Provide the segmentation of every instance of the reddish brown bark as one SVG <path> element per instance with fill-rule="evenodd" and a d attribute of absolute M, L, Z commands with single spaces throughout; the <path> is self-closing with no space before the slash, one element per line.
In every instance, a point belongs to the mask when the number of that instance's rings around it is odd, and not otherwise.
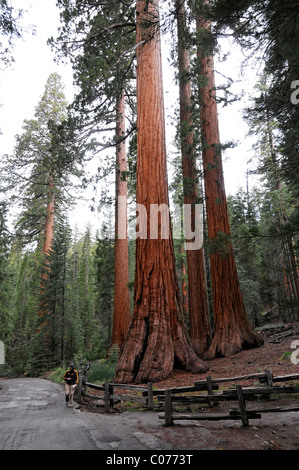
<path fill-rule="evenodd" d="M 262 337 L 254 332 L 248 320 L 240 288 L 236 266 L 231 241 L 221 154 L 216 100 L 215 95 L 214 65 L 212 56 L 202 52 L 201 47 L 198 45 L 198 60 L 201 67 L 201 79 L 207 83 L 201 83 L 200 90 L 200 110 L 202 141 L 202 151 L 208 231 L 208 235 L 211 243 L 215 243 L 215 248 L 210 255 L 211 275 L 213 294 L 215 334 L 211 345 L 206 355 L 209 358 L 233 354 L 245 348 L 255 347 L 263 344 Z M 210 30 L 210 23 L 202 18 L 197 18 L 197 31 Z M 222 254 L 218 246 L 219 241 L 221 245 Z M 207 4 L 209 0 L 204 0 L 203 4 Z"/>
<path fill-rule="evenodd" d="M 188 300 L 187 282 L 186 277 L 187 276 L 186 271 L 186 263 L 184 258 L 182 258 L 181 261 L 181 274 L 182 280 L 181 284 L 182 294 L 182 306 L 184 318 L 185 319 L 189 313 Z M 182 246 L 181 245 L 180 252 L 181 256 L 183 255 L 184 251 L 184 247 Z"/>
<path fill-rule="evenodd" d="M 43 253 L 44 255 L 48 255 L 53 241 L 54 231 L 54 208 L 55 204 L 54 185 L 52 181 L 50 181 L 48 187 L 49 185 L 49 200 L 47 205 L 46 214 L 46 220 L 45 225 L 44 236 Z"/>
<path fill-rule="evenodd" d="M 115 185 L 116 191 L 115 232 L 115 254 L 114 299 L 114 308 L 112 338 L 111 345 L 117 344 L 121 348 L 126 338 L 130 320 L 130 300 L 128 284 L 129 280 L 128 253 L 127 226 L 127 184 L 125 172 L 127 171 L 127 167 L 125 143 L 124 139 L 125 131 L 125 104 L 124 93 L 122 93 L 117 102 L 117 124 L 116 135 L 119 142 L 116 149 L 116 181 Z"/>
<path fill-rule="evenodd" d="M 49 269 L 46 257 L 49 255 L 54 235 L 54 215 L 55 203 L 54 184 L 52 178 L 48 184 L 49 189 L 48 200 L 46 211 L 46 218 L 44 231 L 43 254 L 43 270 L 40 287 L 42 293 L 45 287 L 46 282 L 48 278 Z M 47 306 L 44 301 L 40 305 L 38 315 L 40 317 L 44 316 L 47 312 Z M 46 319 L 43 324 L 46 324 Z"/>
<path fill-rule="evenodd" d="M 178 35 L 179 86 L 180 90 L 180 109 L 181 143 L 184 197 L 184 203 L 189 204 L 193 207 L 191 215 L 192 232 L 195 228 L 195 219 L 194 204 L 198 203 L 198 197 L 197 174 L 194 150 L 194 144 L 193 125 L 191 111 L 191 86 L 189 76 L 190 69 L 189 58 L 189 51 L 184 45 L 186 28 L 185 9 L 185 4 L 184 0 L 176 0 L 175 3 L 177 15 Z M 189 299 L 190 335 L 192 343 L 197 353 L 202 354 L 209 346 L 212 340 L 209 316 L 205 279 L 204 255 L 203 248 L 195 250 L 187 250 L 188 287 Z"/>
<path fill-rule="evenodd" d="M 150 204 L 168 204 L 164 109 L 162 78 L 161 55 L 159 37 L 157 30 L 150 40 L 148 34 L 149 28 L 145 28 L 144 21 L 154 17 L 158 19 L 159 9 L 158 0 L 150 2 L 138 0 L 136 5 L 137 23 L 137 192 L 137 202 L 146 208 L 148 237 L 144 239 L 136 238 L 136 265 L 133 318 L 128 335 L 117 364 L 115 380 L 119 383 L 157 381 L 166 378 L 177 364 L 194 373 L 206 372 L 207 367 L 196 354 L 187 335 L 183 322 L 176 273 L 171 229 L 168 239 L 161 239 L 161 220 L 158 225 L 159 238 L 150 239 Z"/>

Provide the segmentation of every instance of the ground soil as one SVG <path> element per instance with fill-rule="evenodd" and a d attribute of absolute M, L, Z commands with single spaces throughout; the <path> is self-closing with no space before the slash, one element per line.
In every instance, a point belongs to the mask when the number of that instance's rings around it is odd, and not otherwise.
<path fill-rule="evenodd" d="M 181 423 L 163 430 L 163 438 L 174 442 L 176 437 L 181 444 L 184 434 L 187 440 L 187 449 L 201 449 L 198 438 L 192 430 L 200 428 L 207 436 L 204 449 L 214 448 L 226 450 L 299 450 L 299 412 L 289 412 L 287 413 L 267 413 L 262 415 L 262 419 L 251 421 L 249 427 L 243 427 L 239 421 L 193 421 Z M 163 389 L 181 386 L 194 385 L 195 381 L 204 379 L 208 374 L 213 378 L 233 377 L 270 370 L 275 375 L 299 374 L 299 365 L 291 361 L 291 355 L 299 346 L 294 348 L 294 341 L 299 341 L 299 323 L 292 323 L 287 325 L 270 327 L 262 331 L 265 344 L 258 348 L 242 351 L 230 357 L 216 358 L 206 362 L 210 370 L 204 375 L 191 374 L 180 370 L 175 370 L 166 380 L 153 384 L 155 388 Z M 85 399 L 85 403 L 79 407 L 84 411 L 92 411 L 103 414 L 105 409 L 94 401 Z M 275 406 L 298 405 L 298 394 L 275 400 Z M 112 412 L 119 413 L 127 410 L 119 403 Z M 222 411 L 231 404 L 221 402 L 217 410 Z M 252 381 L 237 382 L 245 386 L 254 385 Z M 229 382 L 220 386 L 224 388 L 232 386 Z M 87 393 L 96 394 L 96 391 L 89 389 Z M 299 351 L 297 358 L 299 363 Z"/>

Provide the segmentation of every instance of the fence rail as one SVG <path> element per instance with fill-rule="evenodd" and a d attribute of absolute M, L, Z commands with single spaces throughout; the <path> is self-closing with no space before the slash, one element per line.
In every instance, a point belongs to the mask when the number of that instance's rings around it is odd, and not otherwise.
<path fill-rule="evenodd" d="M 159 415 L 159 419 L 164 419 L 166 426 L 171 426 L 174 420 L 212 420 L 237 419 L 242 421 L 243 426 L 248 426 L 250 419 L 257 419 L 261 418 L 263 413 L 274 412 L 280 412 L 299 411 L 299 405 L 286 407 L 272 406 L 268 406 L 246 409 L 246 401 L 257 401 L 270 400 L 271 395 L 279 395 L 299 393 L 298 387 L 292 385 L 274 386 L 273 382 L 286 382 L 299 380 L 299 374 L 295 374 L 274 377 L 270 371 L 266 370 L 264 373 L 254 374 L 243 376 L 215 379 L 211 379 L 212 384 L 228 382 L 234 382 L 242 380 L 259 379 L 260 383 L 266 385 L 258 387 L 243 387 L 237 384 L 234 389 L 229 389 L 214 393 L 209 392 L 206 394 L 179 397 L 173 396 L 172 389 L 165 390 L 164 413 Z M 231 401 L 236 403 L 237 407 L 231 409 L 227 412 L 194 412 L 190 414 L 173 412 L 173 406 L 175 403 L 184 404 L 206 404 L 211 408 L 220 401 Z M 194 383 L 198 385 L 204 382 L 203 381 Z"/>
<path fill-rule="evenodd" d="M 101 398 L 104 402 L 105 411 L 109 412 L 112 407 L 120 400 L 125 401 L 131 401 L 144 404 L 149 410 L 153 409 L 153 390 L 152 383 L 148 383 L 147 386 L 132 385 L 126 384 L 118 384 L 111 382 L 105 382 L 103 385 L 93 384 L 85 380 L 86 375 L 79 373 L 79 380 L 77 398 L 78 402 L 81 402 L 82 398 L 86 397 L 99 400 Z M 115 389 L 120 390 L 124 390 L 134 392 L 142 392 L 141 396 L 130 394 L 123 394 L 115 393 Z M 87 393 L 87 387 L 103 393 L 100 395 L 91 395 Z"/>
<path fill-rule="evenodd" d="M 177 387 L 169 389 L 153 389 L 153 384 L 149 383 L 145 386 L 106 382 L 102 385 L 93 384 L 87 381 L 87 370 L 79 371 L 79 380 L 77 398 L 79 402 L 85 397 L 103 400 L 105 412 L 109 412 L 114 405 L 120 400 L 141 403 L 150 411 L 156 408 L 160 410 L 164 408 L 164 413 L 159 414 L 159 419 L 164 419 L 166 426 L 171 426 L 175 420 L 218 420 L 229 419 L 242 421 L 243 426 L 247 426 L 250 419 L 260 419 L 263 413 L 276 412 L 299 411 L 299 406 L 285 407 L 266 406 L 261 408 L 246 408 L 246 402 L 270 400 L 271 395 L 275 394 L 279 395 L 299 393 L 294 385 L 274 385 L 274 383 L 295 381 L 299 380 L 299 374 L 292 374 L 281 376 L 273 376 L 272 372 L 268 370 L 258 373 L 232 377 L 214 378 L 208 377 L 204 380 L 196 381 L 193 386 Z M 199 404 L 210 409 L 207 412 L 178 413 L 172 410 L 176 404 L 189 406 Z M 210 408 L 212 408 L 220 402 L 235 402 L 235 406 L 227 412 L 211 412 Z M 260 386 L 245 387 L 241 385 L 235 385 L 237 381 L 259 380 Z M 219 384 L 230 382 L 236 386 L 232 389 L 219 390 Z M 102 395 L 92 395 L 87 393 L 88 388 L 100 391 Z M 120 394 L 118 390 L 126 390 L 126 392 L 135 392 L 135 394 Z"/>

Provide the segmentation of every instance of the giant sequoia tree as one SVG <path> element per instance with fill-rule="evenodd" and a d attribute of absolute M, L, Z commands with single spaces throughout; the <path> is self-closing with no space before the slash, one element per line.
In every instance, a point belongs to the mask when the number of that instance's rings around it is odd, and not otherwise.
<path fill-rule="evenodd" d="M 297 175 L 299 170 L 298 145 L 299 108 L 297 99 L 298 93 L 299 59 L 298 46 L 298 1 L 286 2 L 281 2 L 277 0 L 268 0 L 264 2 L 243 0 L 233 3 L 229 0 L 218 0 L 213 3 L 212 13 L 215 20 L 216 31 L 229 34 L 251 53 L 249 57 L 259 60 L 269 78 L 269 85 L 266 93 L 262 92 L 255 100 L 251 113 L 265 126 L 269 120 L 276 123 L 276 131 L 277 153 L 276 158 L 278 163 L 276 167 L 282 182 L 288 186 L 288 193 L 293 202 L 294 211 L 286 222 L 275 228 L 276 236 L 296 240 L 299 232 L 299 219 L 298 202 L 299 188 Z M 297 247 L 290 242 L 289 247 L 292 260 L 292 282 L 298 286 L 298 269 L 296 265 L 293 250 Z"/>
<path fill-rule="evenodd" d="M 114 263 L 115 267 L 114 272 L 114 304 L 113 327 L 111 345 L 115 344 L 121 347 L 125 341 L 129 326 L 130 318 L 130 300 L 128 284 L 129 282 L 128 243 L 127 234 L 127 183 L 126 179 L 127 165 L 125 141 L 125 103 L 124 92 L 121 91 L 117 100 L 117 125 L 116 134 L 119 141 L 116 150 L 116 173 L 115 194 L 116 198 L 115 223 L 115 250 Z"/>
<path fill-rule="evenodd" d="M 18 136 L 14 154 L 5 161 L 3 171 L 4 180 L 8 189 L 13 190 L 12 201 L 18 203 L 21 209 L 16 226 L 16 235 L 25 245 L 34 243 L 42 254 L 41 267 L 41 294 L 47 282 L 49 273 L 48 256 L 50 252 L 54 234 L 54 220 L 56 211 L 65 209 L 69 200 L 69 192 L 73 184 L 70 179 L 80 175 L 77 163 L 77 156 L 67 154 L 58 137 L 58 130 L 65 119 L 67 105 L 64 94 L 61 78 L 56 72 L 49 76 L 44 93 L 35 110 L 34 119 L 24 121 L 23 134 Z M 47 303 L 43 300 L 40 304 L 38 315 L 46 321 L 47 313 Z"/>
<path fill-rule="evenodd" d="M 137 25 L 137 203 L 146 208 L 147 221 L 146 226 L 147 237 L 136 239 L 136 267 L 133 317 L 127 340 L 123 348 L 117 364 L 115 381 L 120 382 L 135 382 L 158 381 L 168 376 L 176 364 L 195 373 L 205 372 L 207 368 L 196 354 L 190 342 L 182 320 L 179 294 L 175 270 L 175 264 L 172 237 L 162 238 L 162 221 L 158 221 L 158 239 L 150 238 L 150 213 L 151 205 L 169 204 L 168 197 L 163 92 L 159 30 L 155 27 L 159 18 L 159 1 L 155 0 L 151 2 L 138 0 L 136 5 Z M 170 220 L 168 216 L 168 224 L 170 227 Z"/>
<path fill-rule="evenodd" d="M 103 2 L 90 2 L 86 0 L 79 3 L 72 0 L 59 0 L 58 4 L 62 9 L 61 17 L 64 24 L 58 41 L 61 52 L 71 58 L 75 81 L 80 90 L 73 103 L 77 124 L 88 139 L 97 136 L 93 139 L 94 151 L 98 156 L 105 149 L 115 147 L 116 153 L 115 165 L 111 165 L 111 157 L 108 155 L 110 167 L 115 168 L 115 260 L 114 317 L 111 343 L 121 347 L 127 334 L 130 318 L 130 302 L 128 284 L 129 280 L 128 265 L 128 243 L 126 235 L 127 190 L 126 175 L 127 169 L 125 139 L 134 129 L 131 125 L 126 129 L 126 110 L 128 115 L 129 105 L 132 101 L 131 80 L 135 84 L 133 62 L 134 58 L 135 22 L 132 18 L 133 9 L 128 2 L 117 2 L 110 0 Z M 102 158 L 100 164 L 101 170 L 105 166 Z"/>
<path fill-rule="evenodd" d="M 183 186 L 184 194 L 184 204 L 191 205 L 191 228 L 194 233 L 195 227 L 195 204 L 199 203 L 198 192 L 196 158 L 192 114 L 191 84 L 190 75 L 190 66 L 187 36 L 185 4 L 185 0 L 176 0 L 175 3 L 177 20 L 178 42 L 179 89 L 180 91 L 180 135 L 182 159 Z M 187 250 L 186 255 L 187 259 L 188 279 L 188 293 L 190 324 L 190 335 L 192 343 L 196 351 L 200 354 L 207 350 L 211 342 L 211 332 L 205 278 L 205 269 L 204 250 L 201 248 L 194 250 Z"/>
<path fill-rule="evenodd" d="M 34 119 L 24 121 L 23 133 L 18 136 L 14 154 L 6 159 L 4 163 L 3 174 L 8 189 L 15 189 L 11 199 L 20 205 L 21 211 L 17 223 L 17 235 L 22 238 L 25 243 L 37 242 L 41 243 L 44 254 L 48 252 L 53 238 L 54 218 L 54 206 L 62 208 L 66 202 L 66 189 L 70 187 L 70 174 L 76 174 L 76 167 L 71 168 L 70 162 L 65 161 L 54 145 L 54 139 L 55 127 L 59 126 L 66 117 L 66 109 L 67 105 L 63 90 L 61 78 L 58 74 L 54 73 L 49 76 L 44 93 L 35 110 Z"/>
<path fill-rule="evenodd" d="M 204 0 L 200 3 L 197 16 L 198 50 L 198 59 L 201 79 L 200 88 L 200 112 L 202 143 L 202 151 L 207 219 L 210 247 L 211 281 L 212 279 L 215 332 L 213 340 L 206 357 L 211 357 L 234 354 L 244 348 L 256 347 L 263 343 L 262 337 L 254 332 L 249 322 L 242 297 L 231 239 L 223 172 L 215 90 L 214 66 L 213 55 L 209 34 L 211 26 L 209 21 L 204 14 L 204 7 L 208 4 L 208 0 Z"/>

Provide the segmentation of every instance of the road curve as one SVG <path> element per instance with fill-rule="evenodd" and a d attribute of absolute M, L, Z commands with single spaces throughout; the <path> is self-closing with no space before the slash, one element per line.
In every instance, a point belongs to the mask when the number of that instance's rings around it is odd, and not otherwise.
<path fill-rule="evenodd" d="M 138 450 L 146 450 L 157 446 L 158 442 L 152 443 L 148 440 L 143 439 L 142 433 L 136 432 L 136 419 L 131 414 L 126 416 L 104 415 L 81 412 L 75 408 L 66 408 L 63 388 L 59 385 L 46 380 L 35 378 L 22 378 L 0 380 L 0 450 L 125 450 L 129 449 Z M 161 447 L 168 449 L 167 445 Z"/>

